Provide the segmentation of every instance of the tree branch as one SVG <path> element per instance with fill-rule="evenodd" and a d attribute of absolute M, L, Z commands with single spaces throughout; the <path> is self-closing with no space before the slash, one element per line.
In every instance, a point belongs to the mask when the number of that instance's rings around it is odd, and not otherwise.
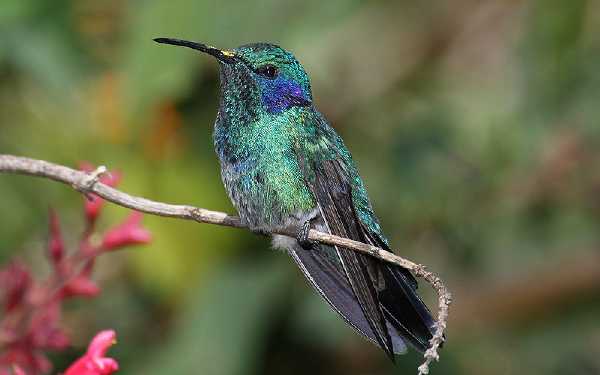
<path fill-rule="evenodd" d="M 86 195 L 92 193 L 106 200 L 118 205 L 150 214 L 238 228 L 246 228 L 237 217 L 231 216 L 224 213 L 186 205 L 173 205 L 133 196 L 108 186 L 98 181 L 98 177 L 107 170 L 104 166 L 91 173 L 87 173 L 45 161 L 9 155 L 0 155 L 0 172 L 21 174 L 51 179 L 69 185 L 76 190 Z M 386 262 L 392 263 L 411 271 L 417 276 L 426 280 L 437 291 L 439 308 L 435 332 L 430 342 L 430 348 L 424 353 L 425 362 L 418 368 L 419 374 L 428 374 L 430 362 L 439 360 L 438 349 L 440 345 L 444 340 L 444 333 L 447 322 L 449 306 L 451 302 L 451 295 L 441 279 L 424 266 L 405 259 L 390 252 L 374 246 L 356 241 L 321 232 L 311 229 L 308 236 L 310 240 L 317 241 L 324 244 L 340 246 L 355 251 L 365 253 Z M 290 230 L 286 231 L 281 230 L 273 233 L 295 237 L 296 233 Z"/>

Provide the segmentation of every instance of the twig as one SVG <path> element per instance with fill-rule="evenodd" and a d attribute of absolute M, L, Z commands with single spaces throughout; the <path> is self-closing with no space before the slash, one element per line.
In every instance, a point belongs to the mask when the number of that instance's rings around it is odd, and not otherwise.
<path fill-rule="evenodd" d="M 9 155 L 0 155 L 0 172 L 28 175 L 47 178 L 67 184 L 83 194 L 95 194 L 104 199 L 118 205 L 150 214 L 238 228 L 247 228 L 237 217 L 188 205 L 173 205 L 133 196 L 108 186 L 98 181 L 98 176 L 103 173 L 106 169 L 102 167 L 91 173 L 84 172 L 45 161 Z M 418 369 L 420 375 L 429 374 L 429 365 L 434 360 L 439 360 L 438 349 L 440 345 L 444 340 L 444 333 L 447 322 L 449 306 L 451 302 L 451 295 L 441 279 L 433 273 L 426 270 L 425 266 L 415 263 L 375 246 L 310 229 L 308 239 L 325 244 L 339 246 L 356 251 L 368 254 L 383 261 L 391 263 L 412 271 L 415 275 L 424 279 L 435 289 L 438 295 L 439 310 L 435 333 L 430 341 L 430 348 L 424 353 L 425 361 Z M 273 233 L 296 237 L 296 232 L 282 230 Z"/>

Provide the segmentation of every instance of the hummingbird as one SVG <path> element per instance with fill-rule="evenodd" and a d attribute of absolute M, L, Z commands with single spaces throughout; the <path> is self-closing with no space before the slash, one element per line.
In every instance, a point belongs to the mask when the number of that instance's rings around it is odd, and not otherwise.
<path fill-rule="evenodd" d="M 273 246 L 288 252 L 313 288 L 348 325 L 381 348 L 393 362 L 395 355 L 407 352 L 407 344 L 421 352 L 425 351 L 432 336 L 435 322 L 428 308 L 417 293 L 417 281 L 406 269 L 342 247 L 319 244 L 308 239 L 308 230 L 313 229 L 373 245 L 391 251 L 388 240 L 383 233 L 368 197 L 366 189 L 349 151 L 341 138 L 317 109 L 313 101 L 309 76 L 292 53 L 274 44 L 262 43 L 247 44 L 231 50 L 221 49 L 201 43 L 171 38 L 155 38 L 155 42 L 191 48 L 212 56 L 218 61 L 220 68 L 220 101 L 213 132 L 214 146 L 220 162 L 222 182 L 243 224 L 256 233 L 269 234 L 279 230 L 297 233 L 296 237 L 274 234 L 272 238 Z"/>

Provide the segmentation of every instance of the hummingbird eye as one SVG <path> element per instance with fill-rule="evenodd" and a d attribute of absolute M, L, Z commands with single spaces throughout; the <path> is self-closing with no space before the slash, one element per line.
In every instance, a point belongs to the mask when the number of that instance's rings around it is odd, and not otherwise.
<path fill-rule="evenodd" d="M 272 79 L 276 77 L 278 73 L 278 70 L 276 66 L 269 64 L 257 68 L 256 72 L 259 74 L 268 78 Z"/>

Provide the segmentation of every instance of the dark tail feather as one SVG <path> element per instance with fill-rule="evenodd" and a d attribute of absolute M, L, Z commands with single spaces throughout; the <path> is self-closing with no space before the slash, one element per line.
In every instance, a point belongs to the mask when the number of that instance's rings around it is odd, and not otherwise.
<path fill-rule="evenodd" d="M 377 337 L 374 333 L 348 283 L 347 279 L 326 253 L 335 251 L 322 245 L 320 249 L 305 250 L 297 246 L 289 249 L 290 254 L 313 287 L 347 323 L 368 339 L 380 346 Z M 387 328 L 393 344 L 394 354 L 402 354 L 406 352 L 406 348 L 401 331 L 394 327 L 388 319 Z"/>
<path fill-rule="evenodd" d="M 409 272 L 396 266 L 385 264 L 381 269 L 385 279 L 387 288 L 379 294 L 379 300 L 387 319 L 403 338 L 411 344 L 416 349 L 423 352 L 428 348 L 430 339 L 432 338 L 435 322 L 428 308 L 417 294 L 415 288 L 415 280 Z"/>

